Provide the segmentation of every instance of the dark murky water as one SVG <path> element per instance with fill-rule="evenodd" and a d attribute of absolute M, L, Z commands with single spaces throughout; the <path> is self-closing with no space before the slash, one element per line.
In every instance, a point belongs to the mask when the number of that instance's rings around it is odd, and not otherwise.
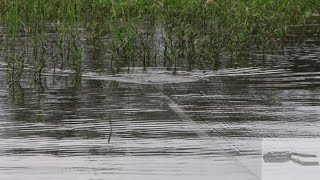
<path fill-rule="evenodd" d="M 299 174 L 310 179 L 319 176 L 319 166 L 305 166 L 289 161 L 282 163 L 265 163 L 262 157 L 264 153 L 271 151 L 290 151 L 316 154 L 315 162 L 319 160 L 319 145 L 320 126 L 320 49 L 316 45 L 303 49 L 289 48 L 285 55 L 269 55 L 263 67 L 230 69 L 204 73 L 197 72 L 182 79 L 167 76 L 163 76 L 160 82 L 153 82 L 152 76 L 145 80 L 150 74 L 139 76 L 120 75 L 116 77 L 96 75 L 88 73 L 84 75 L 80 85 L 69 75 L 48 75 L 45 82 L 35 85 L 27 77 L 18 85 L 10 87 L 6 84 L 4 67 L 0 72 L 0 179 L 149 179 L 242 179 L 246 180 L 261 179 L 284 179 L 298 176 L 287 172 L 297 172 L 303 168 Z M 297 146 L 294 150 L 291 145 Z"/>

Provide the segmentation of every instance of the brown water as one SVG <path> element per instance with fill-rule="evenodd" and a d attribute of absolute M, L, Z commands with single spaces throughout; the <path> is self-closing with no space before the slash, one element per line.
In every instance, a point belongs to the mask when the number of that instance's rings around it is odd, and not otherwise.
<path fill-rule="evenodd" d="M 301 151 L 308 153 L 320 154 L 316 144 L 320 135 L 320 47 L 310 45 L 304 49 L 296 48 L 288 48 L 285 54 L 276 54 L 268 55 L 264 64 L 253 63 L 257 67 L 219 70 L 215 72 L 202 72 L 184 73 L 180 72 L 180 76 L 175 77 L 164 71 L 155 69 L 143 74 L 139 72 L 130 75 L 122 74 L 115 76 L 97 74 L 88 72 L 83 74 L 81 84 L 69 74 L 62 72 L 54 76 L 48 71 L 45 81 L 40 84 L 34 84 L 30 78 L 24 77 L 21 83 L 10 87 L 6 83 L 6 72 L 2 62 L 0 73 L 0 179 L 214 179 L 242 179 L 247 180 L 251 179 L 295 179 L 296 175 L 288 173 L 301 169 L 311 177 L 319 177 L 319 166 L 300 166 L 291 162 L 266 164 L 261 156 L 267 151 Z M 291 149 L 290 143 L 297 145 L 297 149 Z M 260 56 L 256 55 L 257 63 Z M 302 151 L 298 147 L 303 146 Z"/>

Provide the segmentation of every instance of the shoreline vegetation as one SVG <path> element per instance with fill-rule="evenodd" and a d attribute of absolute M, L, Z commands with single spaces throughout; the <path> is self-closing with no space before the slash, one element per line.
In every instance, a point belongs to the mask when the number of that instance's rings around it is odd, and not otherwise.
<path fill-rule="evenodd" d="M 286 36 L 290 25 L 306 24 L 306 19 L 320 13 L 320 1 L 316 0 L 224 0 L 104 0 L 89 1 L 85 0 L 63 0 L 59 1 L 27 0 L 1 0 L 0 5 L 0 31 L 1 59 L 6 62 L 6 67 L 9 73 L 8 77 L 10 83 L 18 82 L 21 78 L 26 67 L 31 67 L 35 80 L 41 80 L 43 72 L 47 69 L 71 70 L 80 76 L 84 68 L 84 61 L 89 61 L 97 70 L 118 73 L 122 71 L 130 71 L 135 67 L 143 67 L 144 71 L 149 67 L 164 67 L 176 74 L 178 67 L 190 71 L 194 69 L 216 70 L 222 67 L 222 59 L 226 57 L 231 61 L 230 67 L 235 67 L 247 60 L 240 55 L 245 51 L 258 51 L 264 53 L 271 50 L 283 50 L 287 42 Z M 301 38 L 305 27 L 301 26 Z"/>

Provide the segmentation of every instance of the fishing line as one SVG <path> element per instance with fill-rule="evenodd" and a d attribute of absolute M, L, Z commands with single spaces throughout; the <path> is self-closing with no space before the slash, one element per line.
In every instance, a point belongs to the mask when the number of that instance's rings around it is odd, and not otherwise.
<path fill-rule="evenodd" d="M 250 174 L 258 179 L 262 179 L 258 176 L 236 158 L 232 155 L 223 149 L 219 144 L 215 143 L 213 138 L 208 135 L 195 121 L 188 117 L 178 105 L 169 98 L 171 97 L 163 95 L 169 100 L 169 107 L 181 117 L 192 122 L 197 128 L 198 126 L 199 131 L 204 135 L 211 141 L 216 144 L 218 148 L 222 150 L 222 151 L 241 167 L 243 168 L 250 173 Z M 220 134 L 223 139 L 231 144 L 227 139 L 223 137 L 223 134 L 211 126 L 213 130 Z M 203 120 L 203 118 L 201 116 L 199 116 L 202 120 L 210 125 L 211 124 L 207 122 L 209 121 Z M 192 108 L 189 104 L 188 107 Z"/>

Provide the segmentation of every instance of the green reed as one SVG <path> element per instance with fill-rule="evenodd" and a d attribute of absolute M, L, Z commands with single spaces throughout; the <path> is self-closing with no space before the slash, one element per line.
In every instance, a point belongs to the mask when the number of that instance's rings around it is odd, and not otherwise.
<path fill-rule="evenodd" d="M 12 82 L 19 81 L 26 66 L 31 66 L 38 80 L 44 72 L 51 69 L 73 70 L 79 76 L 84 69 L 84 63 L 92 63 L 98 61 L 99 69 L 108 69 L 112 72 L 117 73 L 126 68 L 128 72 L 135 67 L 140 66 L 145 70 L 152 66 L 162 66 L 176 73 L 178 68 L 183 68 L 190 71 L 196 68 L 207 70 L 214 70 L 222 68 L 226 57 L 230 59 L 229 67 L 237 67 L 247 60 L 242 58 L 242 51 L 259 51 L 263 54 L 270 50 L 283 49 L 286 44 L 286 37 L 289 25 L 296 24 L 303 24 L 308 16 L 320 11 L 320 2 L 316 0 L 287 0 L 279 1 L 257 0 L 167 0 L 110 0 L 89 1 L 81 0 L 67 0 L 55 1 L 27 0 L 23 1 L 15 0 L 1 0 L 0 5 L 0 22 L 5 28 L 2 39 L 2 48 L 8 67 L 11 73 L 10 78 Z M 99 56 L 94 55 L 89 62 L 90 53 L 99 54 Z M 302 28 L 301 41 L 303 41 L 304 35 Z"/>

